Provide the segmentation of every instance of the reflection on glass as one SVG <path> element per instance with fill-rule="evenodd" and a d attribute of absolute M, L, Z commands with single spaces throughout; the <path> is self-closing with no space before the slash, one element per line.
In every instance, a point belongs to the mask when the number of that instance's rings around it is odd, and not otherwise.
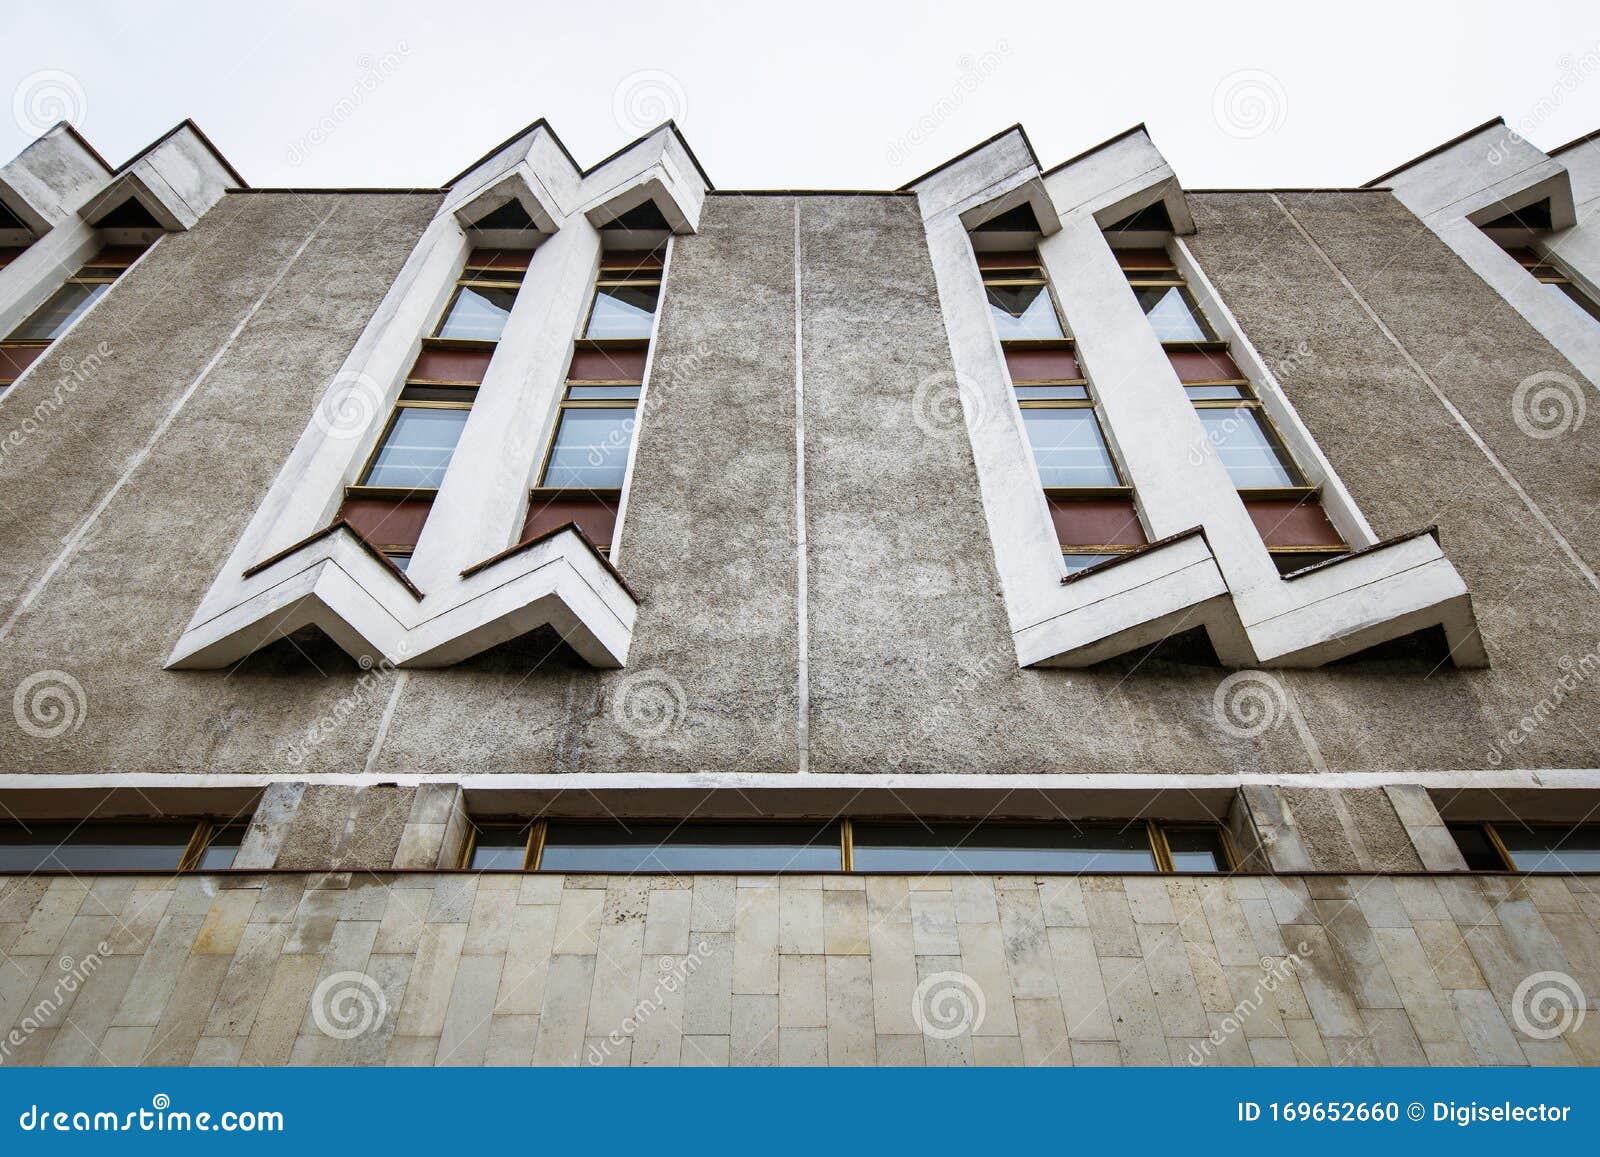
<path fill-rule="evenodd" d="M 1061 338 L 1064 334 L 1046 286 L 1042 284 L 988 285 L 986 289 L 992 315 L 1000 340 L 1044 339 Z"/>
<path fill-rule="evenodd" d="M 456 408 L 401 407 L 364 483 L 369 486 L 415 489 L 436 488 L 440 486 L 470 411 Z"/>
<path fill-rule="evenodd" d="M 494 342 L 499 340 L 517 294 L 515 288 L 492 288 L 461 286 L 435 336 L 440 338 Z"/>
<path fill-rule="evenodd" d="M 195 831 L 193 823 L 169 824 L 40 823 L 25 824 L 0 824 L 0 872 L 28 872 L 38 870 L 61 870 L 80 871 L 121 870 L 176 871 Z"/>
<path fill-rule="evenodd" d="M 213 828 L 205 848 L 201 852 L 195 864 L 197 870 L 222 870 L 232 867 L 247 829 L 245 824 L 241 823 Z"/>
<path fill-rule="evenodd" d="M 1587 872 L 1600 871 L 1600 827 L 1583 827 L 1545 826 L 1529 828 L 1511 824 L 1495 824 L 1496 830 L 1518 870 L 1534 872 Z"/>
<path fill-rule="evenodd" d="M 1226 869 L 1227 863 L 1220 836 L 1214 829 L 1200 829 L 1168 828 L 1164 831 L 1174 871 L 1219 872 Z"/>
<path fill-rule="evenodd" d="M 1154 872 L 1158 868 L 1143 823 L 1136 823 L 1124 828 L 1075 829 L 1069 824 L 945 824 L 931 825 L 857 823 L 853 827 L 854 868 L 861 871 L 914 872 L 1073 872 L 1077 871 Z"/>
<path fill-rule="evenodd" d="M 624 481 L 635 416 L 633 407 L 588 409 L 576 408 L 563 411 L 542 485 L 554 488 L 597 489 L 620 489 Z"/>
<path fill-rule="evenodd" d="M 1043 487 L 1118 486 L 1120 482 L 1107 447 L 1092 410 L 1085 408 L 1023 409 L 1022 414 Z"/>
<path fill-rule="evenodd" d="M 592 339 L 637 338 L 649 338 L 660 287 L 656 285 L 625 285 L 601 285 L 597 289 L 592 310 L 584 337 Z"/>
<path fill-rule="evenodd" d="M 841 841 L 837 824 L 767 823 L 756 825 L 729 823 L 600 823 L 550 822 L 540 863 L 541 870 L 633 873 L 735 871 L 758 873 L 836 871 L 842 867 Z"/>
<path fill-rule="evenodd" d="M 1248 407 L 1207 407 L 1196 411 L 1212 444 L 1235 486 L 1240 489 L 1282 487 L 1296 485 L 1298 480 L 1288 468 L 1276 445 L 1269 436 L 1258 412 Z"/>
<path fill-rule="evenodd" d="M 52 340 L 58 337 L 97 300 L 111 287 L 109 283 L 86 284 L 70 282 L 61 287 L 12 334 L 8 340 Z"/>
<path fill-rule="evenodd" d="M 1164 342 L 1205 341 L 1211 337 L 1199 319 L 1197 311 L 1181 288 L 1174 286 L 1160 287 L 1135 287 L 1136 297 L 1160 340 Z"/>
<path fill-rule="evenodd" d="M 519 870 L 524 868 L 529 837 L 529 827 L 487 827 L 478 829 L 469 866 L 475 869 L 502 869 Z"/>
<path fill-rule="evenodd" d="M 1108 561 L 1118 556 L 1114 554 L 1084 554 L 1064 553 L 1063 557 L 1067 573 L 1075 573 L 1097 564 Z"/>

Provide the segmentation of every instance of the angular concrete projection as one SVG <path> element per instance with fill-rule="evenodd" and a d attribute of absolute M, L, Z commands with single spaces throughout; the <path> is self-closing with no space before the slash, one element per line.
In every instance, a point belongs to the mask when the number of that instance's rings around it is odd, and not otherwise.
<path fill-rule="evenodd" d="M 616 572 L 574 528 L 519 543 L 533 479 L 558 411 L 567 365 L 608 236 L 590 222 L 649 201 L 677 228 L 691 231 L 709 183 L 672 125 L 665 125 L 589 170 L 581 170 L 547 124 L 539 120 L 459 174 L 338 374 L 173 652 L 169 666 L 221 667 L 283 635 L 287 623 L 316 624 L 354 655 L 382 656 L 402 666 L 445 666 L 540 626 L 552 625 L 594 666 L 620 666 L 626 661 L 636 603 Z M 406 579 L 333 520 L 383 430 L 418 353 L 474 247 L 508 243 L 534 250 L 527 270 L 415 549 Z"/>
<path fill-rule="evenodd" d="M 132 199 L 149 214 L 163 232 L 178 232 L 190 229 L 229 187 L 244 186 L 244 182 L 192 121 L 185 120 L 118 169 L 116 177 L 85 206 L 81 216 L 94 225 Z"/>
<path fill-rule="evenodd" d="M 1600 301 L 1600 224 L 1595 219 L 1595 205 L 1600 202 L 1600 139 L 1581 138 L 1546 154 L 1496 118 L 1367 183 L 1367 187 L 1386 186 L 1594 385 L 1600 389 L 1600 324 L 1534 278 L 1484 227 L 1531 207 L 1548 208 L 1548 224 L 1517 239 L 1517 245 L 1554 255 L 1593 301 Z"/>
<path fill-rule="evenodd" d="M 1158 204 L 1178 235 L 1195 229 L 1180 183 L 1141 126 L 1044 173 L 1020 127 L 1009 130 L 911 183 L 920 201 L 1017 657 L 1022 666 L 1088 666 L 1200 626 L 1226 666 L 1316 666 L 1425 628 L 1443 627 L 1458 667 L 1487 663 L 1464 582 L 1428 532 L 1380 544 L 1258 354 L 1216 297 L 1179 238 L 1160 236 L 1143 243 L 1171 242 L 1171 250 L 1288 441 L 1353 551 L 1289 579 L 1279 574 L 1232 481 L 1210 446 L 1207 435 L 1102 231 L 1108 226 Z M 1026 202 L 1042 228 L 1033 240 L 1066 319 L 1113 453 L 1127 480 L 1150 545 L 1068 577 L 968 235 L 970 228 Z M 1041 213 L 1033 200 L 1042 186 L 1052 207 Z"/>
<path fill-rule="evenodd" d="M 429 600 L 399 570 L 342 521 L 244 574 L 237 603 L 189 626 L 167 666 L 179 669 L 216 669 L 230 666 L 258 649 L 305 627 L 316 626 L 363 665 L 384 662 L 401 667 L 445 667 L 543 626 L 554 626 L 567 644 L 597 668 L 624 665 L 638 604 L 619 576 L 573 525 L 560 529 L 473 568 L 444 596 Z"/>

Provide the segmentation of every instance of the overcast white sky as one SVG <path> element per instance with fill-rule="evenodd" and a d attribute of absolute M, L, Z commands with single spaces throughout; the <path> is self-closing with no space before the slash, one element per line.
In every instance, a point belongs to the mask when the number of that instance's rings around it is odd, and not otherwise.
<path fill-rule="evenodd" d="M 469 3 L 464 0 L 409 0 L 403 3 L 2 3 L 0 7 L 0 96 L 11 96 L 11 117 L 0 117 L 0 157 L 10 158 L 63 110 L 114 165 L 186 116 L 193 117 L 252 185 L 437 186 L 498 141 L 544 115 L 583 165 L 590 164 L 671 114 L 719 187 L 894 187 L 1018 120 L 1048 166 L 1142 120 L 1187 186 L 1355 185 L 1497 114 L 1546 149 L 1600 127 L 1600 2 L 1527 4 L 1297 3 L 926 3 L 814 0 L 793 4 L 654 2 Z"/>

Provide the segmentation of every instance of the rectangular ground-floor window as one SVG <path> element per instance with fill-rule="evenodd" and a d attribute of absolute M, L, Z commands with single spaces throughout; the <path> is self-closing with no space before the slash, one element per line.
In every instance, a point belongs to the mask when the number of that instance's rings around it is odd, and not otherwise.
<path fill-rule="evenodd" d="M 247 825 L 198 821 L 133 823 L 67 822 L 13 823 L 0 825 L 0 872 L 68 871 L 72 872 L 222 870 L 232 866 Z"/>
<path fill-rule="evenodd" d="M 1511 822 L 1507 823 L 1451 823 L 1449 828 L 1470 869 L 1477 871 L 1517 871 L 1533 873 L 1600 872 L 1600 825 L 1527 824 Z"/>

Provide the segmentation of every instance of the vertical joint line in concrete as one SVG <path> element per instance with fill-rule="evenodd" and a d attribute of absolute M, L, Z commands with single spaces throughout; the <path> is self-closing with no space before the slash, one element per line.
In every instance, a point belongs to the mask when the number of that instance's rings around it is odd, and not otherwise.
<path fill-rule="evenodd" d="M 383 745 L 389 732 L 393 720 L 405 685 L 408 679 L 409 671 L 398 671 L 396 675 L 393 688 L 380 719 L 375 736 L 364 765 L 365 772 L 371 774 L 375 772 Z"/>
<path fill-rule="evenodd" d="M 40 577 L 23 595 L 0 628 L 0 640 L 4 640 L 20 618 L 32 605 L 48 584 L 73 556 L 93 526 L 137 470 L 143 466 L 189 401 L 253 319 L 264 303 L 296 263 L 337 207 L 317 222 L 245 312 L 224 341 L 191 381 L 163 418 L 142 447 L 78 526 L 64 539 L 62 548 Z"/>
<path fill-rule="evenodd" d="M 1294 229 L 1334 274 L 1351 297 L 1434 395 L 1438 401 L 1470 439 L 1593 589 L 1600 592 L 1600 580 L 1501 461 L 1429 374 L 1417 361 L 1318 242 L 1309 233 L 1277 194 L 1272 193 L 1271 198 Z"/>
<path fill-rule="evenodd" d="M 794 316 L 796 495 L 797 650 L 797 739 L 798 773 L 809 772 L 808 552 L 806 500 L 806 453 L 803 374 L 803 314 L 800 209 L 800 200 L 796 198 L 794 204 Z"/>

